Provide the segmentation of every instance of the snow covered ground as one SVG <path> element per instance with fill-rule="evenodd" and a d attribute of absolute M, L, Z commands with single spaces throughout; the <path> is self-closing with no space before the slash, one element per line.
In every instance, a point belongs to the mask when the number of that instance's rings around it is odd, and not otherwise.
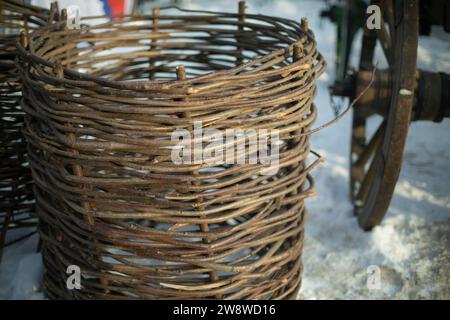
<path fill-rule="evenodd" d="M 439 123 L 412 123 L 405 152 L 402 170 L 391 206 L 383 223 L 371 232 L 363 232 L 358 227 L 348 195 L 348 159 L 351 122 L 349 113 L 339 123 L 314 135 L 311 146 L 327 159 L 314 173 L 318 197 L 307 201 L 309 216 L 306 228 L 303 261 L 305 267 L 300 298 L 311 299 L 450 299 L 450 120 Z M 320 21 L 319 12 L 326 5 L 321 1 L 271 0 L 247 1 L 249 12 L 281 16 L 298 20 L 303 16 L 307 16 L 316 35 L 319 49 L 329 63 L 329 70 L 318 82 L 319 93 L 316 101 L 319 111 L 318 123 L 322 123 L 333 117 L 327 88 L 332 82 L 335 27 L 327 21 Z M 0 298 L 32 299 L 44 297 L 41 290 L 42 263 L 40 255 L 36 253 L 37 237 L 35 236 L 26 241 L 8 248 L 0 268 Z M 450 43 L 448 36 L 440 34 L 436 37 L 421 39 L 419 49 L 419 66 L 431 70 L 450 70 Z M 182 7 L 232 11 L 237 10 L 237 3 L 231 0 L 223 1 L 177 1 Z M 381 272 L 381 284 L 379 289 L 368 289 L 366 282 L 368 278 L 367 268 L 375 264 Z M 155 3 L 167 3 L 162 0 Z"/>

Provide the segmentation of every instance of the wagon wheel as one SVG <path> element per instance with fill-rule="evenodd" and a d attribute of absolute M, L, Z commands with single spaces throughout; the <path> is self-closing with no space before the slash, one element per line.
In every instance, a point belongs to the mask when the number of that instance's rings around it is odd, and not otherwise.
<path fill-rule="evenodd" d="M 413 93 L 415 82 L 418 36 L 418 1 L 405 0 L 398 1 L 374 1 L 381 8 L 382 16 L 381 29 L 368 31 L 367 27 L 364 31 L 359 70 L 356 76 L 356 94 L 366 87 L 375 65 L 374 53 L 376 43 L 379 43 L 389 66 L 388 70 L 377 72 L 376 80 L 374 84 L 378 89 L 366 92 L 362 98 L 356 103 L 353 112 L 351 151 L 351 175 L 350 179 L 351 195 L 360 226 L 365 230 L 369 230 L 381 222 L 389 206 L 401 168 L 402 158 L 413 106 Z M 368 138 L 367 119 L 375 114 L 381 115 L 383 120 L 374 134 Z"/>

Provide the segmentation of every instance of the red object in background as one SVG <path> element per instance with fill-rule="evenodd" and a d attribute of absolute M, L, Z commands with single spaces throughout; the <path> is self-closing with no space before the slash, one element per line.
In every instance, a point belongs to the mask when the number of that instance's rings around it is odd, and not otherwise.
<path fill-rule="evenodd" d="M 112 16 L 113 15 L 120 15 L 125 14 L 125 0 L 107 0 L 111 11 Z"/>

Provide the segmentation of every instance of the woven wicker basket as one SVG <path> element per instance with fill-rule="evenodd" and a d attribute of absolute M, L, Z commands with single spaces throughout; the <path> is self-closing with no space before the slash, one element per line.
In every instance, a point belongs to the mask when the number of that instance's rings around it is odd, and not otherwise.
<path fill-rule="evenodd" d="M 307 159 L 310 153 L 308 131 L 317 116 L 313 101 L 316 91 L 315 82 L 326 67 L 305 20 L 300 22 L 260 15 L 244 14 L 242 2 L 239 14 L 184 10 L 173 7 L 154 10 L 152 16 L 124 17 L 68 31 L 65 21 L 56 22 L 27 35 L 27 41 L 18 46 L 24 90 L 23 107 L 27 114 L 25 131 L 29 144 L 30 161 L 36 186 L 36 195 L 45 268 L 44 287 L 49 298 L 80 299 L 94 298 L 123 299 L 281 299 L 296 298 L 301 281 L 301 255 L 305 215 L 304 199 L 313 194 L 313 179 L 307 174 L 317 162 L 308 166 Z M 266 163 L 174 163 L 172 156 L 174 148 L 173 132 L 179 128 L 193 134 L 195 124 L 201 121 L 202 130 L 251 129 L 279 130 L 279 170 L 263 174 Z M 68 265 L 81 267 L 81 290 L 68 290 L 66 286 Z M 205 144 L 204 136 L 192 143 Z"/>
<path fill-rule="evenodd" d="M 19 32 L 25 28 L 31 29 L 47 23 L 48 11 L 37 7 L 24 4 L 24 1 L 14 0 L 1 0 L 0 5 L 0 156 L 1 160 L 0 171 L 0 261 L 4 245 L 11 244 L 35 233 L 36 218 L 34 216 L 34 204 L 33 187 L 30 169 L 28 165 L 25 140 L 21 131 L 24 119 L 24 113 L 21 109 L 19 104 L 21 88 L 17 70 L 15 66 L 16 52 L 15 44 L 19 37 Z M 7 230 L 27 227 L 30 230 L 15 235 L 5 243 Z"/>

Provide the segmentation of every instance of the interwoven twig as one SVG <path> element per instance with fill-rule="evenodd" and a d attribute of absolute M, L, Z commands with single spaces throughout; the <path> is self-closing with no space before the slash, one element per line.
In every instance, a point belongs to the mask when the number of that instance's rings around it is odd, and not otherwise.
<path fill-rule="evenodd" d="M 316 92 L 315 81 L 324 69 L 325 63 L 307 26 L 290 20 L 259 15 L 222 13 L 164 8 L 152 12 L 155 16 L 125 17 L 79 30 L 66 30 L 64 20 L 39 29 L 28 36 L 29 47 L 18 46 L 24 90 L 23 107 L 27 114 L 25 132 L 29 143 L 30 161 L 37 189 L 36 196 L 46 271 L 44 281 L 46 293 L 51 298 L 110 298 L 185 299 L 202 298 L 245 299 L 280 299 L 295 298 L 301 282 L 301 254 L 305 215 L 304 199 L 313 194 L 313 179 L 307 174 L 315 164 L 307 166 L 306 160 L 310 152 L 309 137 L 301 134 L 309 130 L 316 117 L 313 101 Z M 192 133 L 195 121 L 202 121 L 203 129 L 278 129 L 280 133 L 279 171 L 270 175 L 261 174 L 262 164 L 174 164 L 171 159 L 172 146 L 171 135 L 175 129 L 185 129 Z M 82 269 L 81 290 L 67 290 L 67 265 L 77 265 Z"/>
<path fill-rule="evenodd" d="M 46 23 L 47 11 L 43 9 L 25 4 L 21 1 L 15 0 L 0 0 L 0 156 L 1 160 L 0 171 L 0 261 L 6 238 L 6 234 L 8 230 L 24 227 L 32 227 L 26 235 L 32 234 L 37 221 L 33 215 L 34 209 L 34 200 L 31 173 L 28 164 L 25 140 L 21 131 L 24 119 L 24 113 L 21 109 L 19 103 L 21 88 L 17 70 L 14 64 L 16 53 L 15 43 L 19 38 L 19 32 L 25 28 L 33 28 Z M 24 238 L 24 233 L 20 236 L 8 242 L 13 243 Z"/>

